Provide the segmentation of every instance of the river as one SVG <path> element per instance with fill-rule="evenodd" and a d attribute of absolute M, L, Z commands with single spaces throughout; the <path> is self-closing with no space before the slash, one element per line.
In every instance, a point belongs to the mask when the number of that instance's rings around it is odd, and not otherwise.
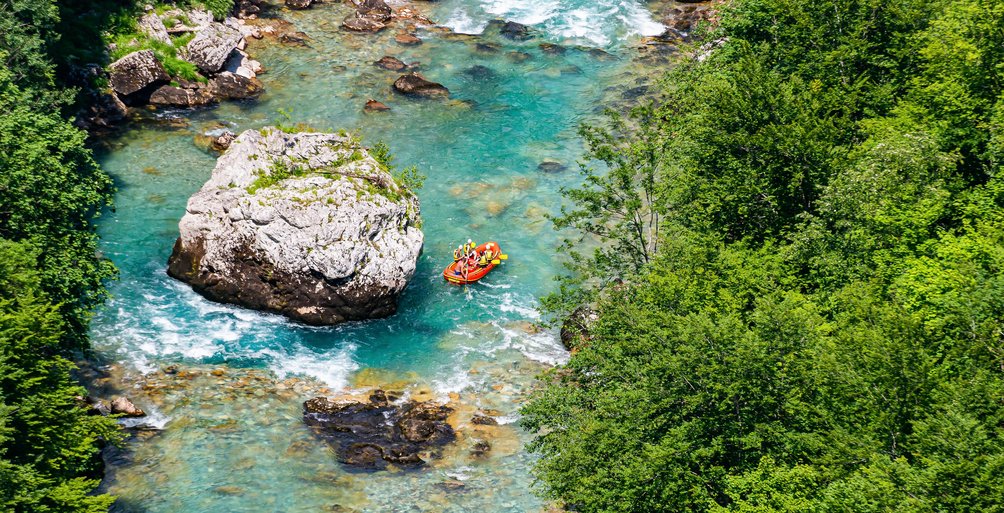
<path fill-rule="evenodd" d="M 116 511 L 157 512 L 279 511 L 542 512 L 547 504 L 530 494 L 532 456 L 521 448 L 528 438 L 515 424 L 517 406 L 539 371 L 568 359 L 555 331 L 535 329 L 537 298 L 555 288 L 553 277 L 562 272 L 559 238 L 545 215 L 558 212 L 561 188 L 582 183 L 577 164 L 584 150 L 576 129 L 648 82 L 644 65 L 636 61 L 638 38 L 662 32 L 645 3 L 634 0 L 444 0 L 420 5 L 430 18 L 457 32 L 480 34 L 491 19 L 502 18 L 531 24 L 539 36 L 519 43 L 493 35 L 467 36 L 420 30 L 421 46 L 405 47 L 394 42 L 394 29 L 375 35 L 346 34 L 337 27 L 351 9 L 333 2 L 282 15 L 310 37 L 305 48 L 253 41 L 249 52 L 266 66 L 266 94 L 257 102 L 223 104 L 209 111 L 156 113 L 160 121 L 140 123 L 107 143 L 98 160 L 117 183 L 116 209 L 101 218 L 102 251 L 120 268 L 120 279 L 110 284 L 111 297 L 92 320 L 92 338 L 98 357 L 109 363 L 115 386 L 152 414 L 147 421 L 162 429 L 136 438 L 111 466 L 103 489 L 120 496 Z M 415 165 L 428 177 L 420 195 L 426 240 L 416 276 L 401 299 L 399 313 L 388 319 L 323 328 L 304 327 L 276 316 L 209 302 L 163 272 L 188 198 L 207 180 L 216 158 L 193 143 L 195 136 L 224 126 L 238 133 L 274 123 L 281 108 L 295 121 L 330 130 L 345 129 L 369 143 L 388 142 L 400 166 Z M 476 459 L 459 447 L 424 471 L 355 473 L 342 469 L 327 446 L 312 436 L 299 415 L 304 398 L 364 386 L 395 386 L 415 396 L 460 398 L 465 404 L 499 411 L 502 425 L 494 429 L 492 455 Z M 511 258 L 481 283 L 467 287 L 447 286 L 440 275 L 455 247 L 468 239 L 498 241 Z M 386 54 L 420 66 L 423 75 L 450 88 L 452 100 L 411 100 L 395 95 L 389 86 L 398 75 L 372 65 Z M 390 113 L 364 113 L 361 107 L 370 97 L 390 105 Z M 545 173 L 538 165 L 554 160 L 568 169 Z M 564 52 L 545 51 L 538 45 L 546 41 L 563 45 Z"/>

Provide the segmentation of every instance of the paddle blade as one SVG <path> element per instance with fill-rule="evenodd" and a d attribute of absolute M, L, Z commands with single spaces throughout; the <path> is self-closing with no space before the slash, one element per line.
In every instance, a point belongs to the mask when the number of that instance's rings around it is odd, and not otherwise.
<path fill-rule="evenodd" d="M 508 255 L 504 254 L 500 254 L 502 255 L 499 255 L 499 259 L 502 260 L 506 260 L 508 259 Z"/>
<path fill-rule="evenodd" d="M 497 265 L 501 263 L 501 260 L 497 259 L 491 261 L 492 264 Z"/>

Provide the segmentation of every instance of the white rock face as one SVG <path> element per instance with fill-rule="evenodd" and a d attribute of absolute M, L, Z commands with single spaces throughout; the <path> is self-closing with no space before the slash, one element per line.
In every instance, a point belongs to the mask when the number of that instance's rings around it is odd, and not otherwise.
<path fill-rule="evenodd" d="M 390 174 L 359 145 L 346 136 L 323 133 L 286 133 L 271 128 L 242 132 L 218 161 L 210 179 L 190 200 L 179 226 L 181 232 L 169 262 L 168 274 L 187 282 L 209 299 L 277 312 L 310 324 L 334 324 L 346 321 L 389 316 L 396 311 L 397 298 L 414 274 L 423 243 L 417 197 L 396 184 Z"/>
<path fill-rule="evenodd" d="M 171 79 L 151 50 L 142 50 L 128 54 L 110 65 L 110 84 L 115 92 L 122 95 L 129 95 L 159 84 L 166 83 Z"/>
<path fill-rule="evenodd" d="M 220 71 L 232 53 L 244 39 L 240 31 L 224 24 L 214 22 L 199 30 L 196 35 L 185 47 L 185 59 L 194 64 L 202 71 L 208 73 L 214 73 Z"/>
<path fill-rule="evenodd" d="M 171 39 L 161 18 L 152 12 L 146 14 L 139 19 L 138 24 L 139 29 L 154 39 L 168 44 L 172 44 Z"/>

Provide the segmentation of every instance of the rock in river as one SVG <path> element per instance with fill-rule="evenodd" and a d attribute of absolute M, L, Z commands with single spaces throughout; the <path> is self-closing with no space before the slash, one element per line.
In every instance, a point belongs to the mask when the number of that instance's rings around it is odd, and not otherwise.
<path fill-rule="evenodd" d="M 393 86 L 396 91 L 405 95 L 429 97 L 449 96 L 449 90 L 443 85 L 428 80 L 418 73 L 410 73 L 400 77 L 394 82 Z"/>
<path fill-rule="evenodd" d="M 209 105 L 215 101 L 215 97 L 208 87 L 202 87 L 191 89 L 177 87 L 166 85 L 160 87 L 152 93 L 149 102 L 153 105 L 185 107 L 193 107 Z"/>
<path fill-rule="evenodd" d="M 213 78 L 210 82 L 210 88 L 215 96 L 221 99 L 243 99 L 256 97 L 262 93 L 264 88 L 261 82 L 256 78 L 252 78 L 225 71 Z"/>
<path fill-rule="evenodd" d="M 348 30 L 359 32 L 377 32 L 385 28 L 392 19 L 393 13 L 392 9 L 382 0 L 363 0 L 358 6 L 356 12 L 352 15 L 348 16 L 343 22 L 342 27 Z"/>
<path fill-rule="evenodd" d="M 373 63 L 377 66 L 386 70 L 393 71 L 403 71 L 408 67 L 406 63 L 392 56 L 385 56 Z"/>
<path fill-rule="evenodd" d="M 385 104 L 376 100 L 370 99 L 365 103 L 364 110 L 370 112 L 385 112 L 391 110 L 391 108 Z"/>
<path fill-rule="evenodd" d="M 512 40 L 521 41 L 529 39 L 531 35 L 529 27 L 520 23 L 510 21 L 506 21 L 500 29 L 500 33 L 505 37 Z"/>
<path fill-rule="evenodd" d="M 427 463 L 426 459 L 438 457 L 440 447 L 456 440 L 456 433 L 446 420 L 453 411 L 450 407 L 432 402 L 407 401 L 402 404 L 383 401 L 378 393 L 367 402 L 352 401 L 338 402 L 319 397 L 304 402 L 304 420 L 316 433 L 330 442 L 335 448 L 339 461 L 349 466 L 366 470 L 378 470 L 386 468 L 388 464 L 406 467 L 417 467 Z"/>
<path fill-rule="evenodd" d="M 120 414 L 126 417 L 142 417 L 147 414 L 141 409 L 137 407 L 127 398 L 123 396 L 121 396 L 114 399 L 111 403 L 110 410 L 112 414 Z"/>
<path fill-rule="evenodd" d="M 282 314 L 305 323 L 322 325 L 389 316 L 396 311 L 398 297 L 414 274 L 423 243 L 417 196 L 398 185 L 384 167 L 348 136 L 326 133 L 287 133 L 270 127 L 242 132 L 218 162 L 208 182 L 190 198 L 168 266 L 168 274 L 187 283 L 209 299 Z"/>

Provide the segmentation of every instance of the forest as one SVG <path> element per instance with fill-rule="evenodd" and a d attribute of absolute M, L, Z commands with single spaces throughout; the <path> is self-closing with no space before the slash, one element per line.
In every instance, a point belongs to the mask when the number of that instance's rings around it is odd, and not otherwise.
<path fill-rule="evenodd" d="M 567 206 L 554 222 L 571 233 L 569 248 L 584 240 L 602 241 L 594 251 L 573 254 L 569 275 L 545 304 L 559 319 L 585 304 L 594 314 L 577 311 L 571 362 L 550 372 L 524 412 L 523 425 L 533 431 L 539 493 L 583 512 L 732 511 L 1000 511 L 1004 504 L 1004 245 L 1004 185 L 999 174 L 1004 153 L 1004 3 L 993 0 L 887 1 L 736 0 L 725 4 L 689 59 L 666 74 L 658 101 L 582 131 L 599 166 L 585 169 L 586 186 L 565 191 Z"/>
<path fill-rule="evenodd" d="M 106 512 L 114 498 L 92 493 L 103 474 L 98 448 L 120 438 L 112 418 L 91 414 L 85 400 L 86 392 L 72 376 L 74 356 L 87 349 L 87 326 L 91 309 L 103 299 L 103 281 L 114 276 L 114 267 L 98 254 L 94 220 L 112 200 L 113 181 L 99 168 L 86 144 L 87 134 L 72 125 L 66 113 L 74 101 L 75 92 L 56 80 L 54 59 L 49 53 L 59 39 L 59 9 L 53 0 L 5 0 L 0 3 L 0 208 L 0 383 L 0 510 L 18 512 Z"/>

